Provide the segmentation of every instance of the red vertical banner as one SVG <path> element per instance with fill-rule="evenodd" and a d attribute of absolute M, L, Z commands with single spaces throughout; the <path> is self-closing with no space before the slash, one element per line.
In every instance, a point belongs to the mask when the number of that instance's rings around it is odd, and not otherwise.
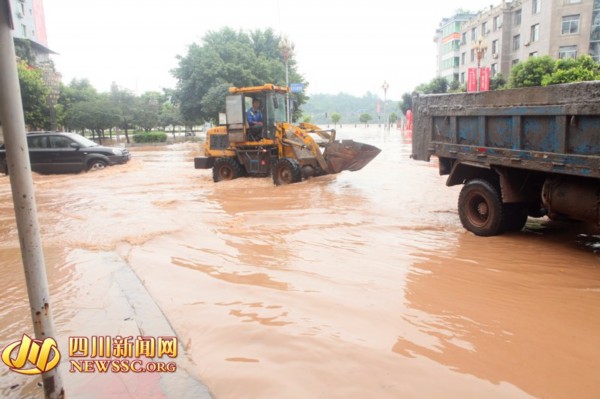
<path fill-rule="evenodd" d="M 480 69 L 480 91 L 489 91 L 490 89 L 490 68 L 486 67 Z"/>
<path fill-rule="evenodd" d="M 378 99 L 377 106 L 377 114 L 380 114 L 381 112 L 381 104 L 380 99 Z"/>
<path fill-rule="evenodd" d="M 477 90 L 477 68 L 468 68 L 467 93 L 468 92 L 476 92 Z"/>

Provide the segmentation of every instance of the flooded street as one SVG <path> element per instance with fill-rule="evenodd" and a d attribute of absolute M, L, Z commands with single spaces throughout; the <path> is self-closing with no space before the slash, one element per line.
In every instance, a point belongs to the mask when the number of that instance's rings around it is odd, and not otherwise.
<path fill-rule="evenodd" d="M 200 144 L 177 144 L 161 147 L 131 148 L 131 163 L 81 175 L 34 176 L 57 332 L 73 335 L 70 304 L 82 300 L 77 281 L 94 277 L 78 273 L 77 264 L 92 262 L 100 272 L 109 255 L 124 260 L 142 281 L 184 344 L 192 375 L 205 383 L 217 398 L 600 398 L 600 237 L 579 225 L 557 224 L 530 219 L 524 232 L 489 238 L 476 237 L 462 229 L 455 206 L 460 187 L 447 188 L 435 165 L 409 160 L 410 144 L 396 131 L 347 127 L 338 130 L 339 138 L 352 138 L 382 148 L 381 154 L 361 171 L 320 177 L 289 186 L 274 186 L 270 178 L 245 178 L 214 184 L 210 170 L 194 170 L 192 157 L 200 155 Z M 32 329 L 7 176 L 0 177 L 0 291 L 0 346 L 13 342 Z M 16 394 L 13 375 L 4 367 L 0 369 L 0 397 L 24 396 L 31 386 Z M 83 320 L 89 326 L 102 328 L 102 320 Z"/>

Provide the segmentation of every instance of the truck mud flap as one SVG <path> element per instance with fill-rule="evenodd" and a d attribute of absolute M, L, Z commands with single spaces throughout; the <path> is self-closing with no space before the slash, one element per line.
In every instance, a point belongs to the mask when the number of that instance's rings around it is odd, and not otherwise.
<path fill-rule="evenodd" d="M 326 145 L 324 156 L 328 166 L 328 173 L 338 173 L 345 170 L 352 171 L 356 171 L 361 169 L 377 156 L 382 151 L 374 146 L 350 140 L 334 141 Z"/>
<path fill-rule="evenodd" d="M 214 163 L 214 158 L 210 157 L 195 157 L 194 160 L 194 165 L 195 169 L 208 169 L 213 167 Z"/>

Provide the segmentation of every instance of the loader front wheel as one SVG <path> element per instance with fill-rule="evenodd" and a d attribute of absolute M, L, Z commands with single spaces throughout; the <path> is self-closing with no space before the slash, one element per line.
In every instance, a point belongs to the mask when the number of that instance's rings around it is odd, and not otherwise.
<path fill-rule="evenodd" d="M 296 160 L 289 158 L 284 158 L 277 161 L 273 169 L 272 175 L 274 184 L 279 185 L 290 184 L 302 181 L 302 172 L 299 164 Z"/>
<path fill-rule="evenodd" d="M 217 158 L 213 166 L 213 181 L 217 182 L 225 180 L 232 180 L 241 176 L 243 173 L 242 167 L 236 159 L 232 158 Z"/>

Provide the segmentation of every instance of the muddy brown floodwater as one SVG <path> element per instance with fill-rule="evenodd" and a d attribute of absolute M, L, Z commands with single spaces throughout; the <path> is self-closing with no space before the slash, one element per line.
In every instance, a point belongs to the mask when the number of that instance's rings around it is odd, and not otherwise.
<path fill-rule="evenodd" d="M 600 398 L 600 237 L 578 225 L 562 225 L 530 219 L 524 232 L 484 239 L 463 231 L 455 208 L 459 187 L 447 188 L 435 165 L 409 160 L 410 143 L 398 133 L 354 127 L 340 129 L 340 135 L 378 146 L 383 152 L 363 170 L 316 178 L 289 186 L 275 187 L 269 179 L 247 178 L 213 184 L 210 171 L 194 170 L 192 159 L 200 153 L 198 143 L 131 149 L 134 159 L 127 165 L 75 176 L 34 176 L 58 330 L 69 313 L 63 307 L 80 294 L 65 282 L 84 278 L 72 270 L 82 253 L 101 270 L 107 252 L 121 258 L 135 271 L 178 334 L 194 367 L 189 371 L 208 385 L 216 398 Z M 0 342 L 3 346 L 31 328 L 7 177 L 0 177 L 0 292 Z M 2 396 L 8 395 L 9 374 L 1 368 Z"/>

